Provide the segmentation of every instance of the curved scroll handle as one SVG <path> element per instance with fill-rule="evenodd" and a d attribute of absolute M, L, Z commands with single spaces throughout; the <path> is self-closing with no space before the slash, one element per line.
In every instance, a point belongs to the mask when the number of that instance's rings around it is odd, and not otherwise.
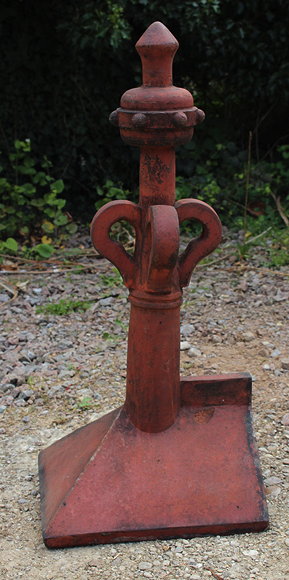
<path fill-rule="evenodd" d="M 200 236 L 192 240 L 188 245 L 186 249 L 181 255 L 179 259 L 180 287 L 188 286 L 192 272 L 198 262 L 216 248 L 222 239 L 222 228 L 220 220 L 215 211 L 207 203 L 194 199 L 185 199 L 177 202 L 175 205 L 179 218 L 180 223 L 187 219 L 194 219 L 200 222 L 203 226 L 203 230 Z"/>
<path fill-rule="evenodd" d="M 148 289 L 152 291 L 171 291 L 172 285 L 172 279 L 175 267 L 177 263 L 179 244 L 179 222 L 178 215 L 174 207 L 166 205 L 154 205 L 149 207 L 147 223 L 147 233 L 150 234 L 148 242 L 150 245 L 149 252 L 148 272 L 147 285 Z"/>
<path fill-rule="evenodd" d="M 94 217 L 91 224 L 91 236 L 94 247 L 118 268 L 123 278 L 125 285 L 130 288 L 133 283 L 135 272 L 135 263 L 134 258 L 129 255 L 125 250 L 122 245 L 117 242 L 112 240 L 109 235 L 110 230 L 113 224 L 121 220 L 126 220 L 134 227 L 136 234 L 136 248 L 140 237 L 140 222 L 141 218 L 139 206 L 129 201 L 112 201 L 100 208 Z"/>

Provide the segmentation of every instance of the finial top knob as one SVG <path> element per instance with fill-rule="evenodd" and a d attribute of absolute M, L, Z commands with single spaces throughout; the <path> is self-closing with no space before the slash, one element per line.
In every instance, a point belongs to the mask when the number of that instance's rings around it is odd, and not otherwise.
<path fill-rule="evenodd" d="M 112 123 L 119 126 L 122 139 L 128 144 L 136 146 L 152 145 L 162 147 L 173 147 L 187 142 L 191 139 L 195 127 L 203 118 L 204 114 L 195 107 L 191 93 L 185 89 L 173 86 L 172 71 L 173 59 L 179 45 L 172 33 L 160 22 L 153 22 L 136 43 L 136 49 L 142 61 L 143 77 L 143 85 L 130 89 L 122 95 L 120 107 L 109 116 Z"/>
<path fill-rule="evenodd" d="M 157 21 L 150 25 L 135 45 L 136 49 L 142 60 L 143 76 L 143 86 L 150 87 L 163 87 L 172 85 L 172 66 L 174 56 L 179 46 L 178 42 L 171 32 L 167 28 L 165 25 Z"/>

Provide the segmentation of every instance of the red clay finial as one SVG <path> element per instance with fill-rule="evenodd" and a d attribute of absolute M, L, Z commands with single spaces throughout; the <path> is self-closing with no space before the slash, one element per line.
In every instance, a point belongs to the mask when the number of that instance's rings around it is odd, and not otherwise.
<path fill-rule="evenodd" d="M 136 44 L 136 49 L 141 58 L 143 67 L 143 86 L 151 86 L 163 87 L 172 85 L 172 65 L 174 56 L 179 46 L 178 42 L 169 30 L 160 22 L 155 22 L 148 27 Z"/>
<path fill-rule="evenodd" d="M 268 524 L 264 494 L 250 422 L 250 400 L 251 378 L 247 373 L 180 378 L 180 310 L 183 286 L 188 285 L 192 271 L 198 262 L 217 246 L 221 238 L 221 224 L 215 211 L 204 202 L 194 199 L 175 200 L 175 146 L 186 142 L 192 137 L 194 126 L 202 119 L 202 113 L 194 106 L 191 94 L 186 90 L 172 85 L 172 62 L 178 43 L 163 24 L 156 22 L 149 27 L 136 45 L 143 63 L 143 85 L 128 91 L 122 96 L 121 105 L 110 119 L 119 126 L 122 138 L 126 143 L 140 147 L 139 204 L 126 200 L 114 200 L 101 207 L 93 219 L 91 233 L 94 247 L 118 268 L 128 289 L 131 307 L 128 338 L 126 396 L 124 405 L 60 440 L 41 452 L 39 461 L 44 543 L 50 548 L 162 538 L 263 530 Z M 136 235 L 135 250 L 133 256 L 110 235 L 113 224 L 124 220 L 131 225 Z M 203 228 L 200 236 L 191 240 L 184 251 L 179 252 L 179 225 L 186 220 L 197 220 Z"/>

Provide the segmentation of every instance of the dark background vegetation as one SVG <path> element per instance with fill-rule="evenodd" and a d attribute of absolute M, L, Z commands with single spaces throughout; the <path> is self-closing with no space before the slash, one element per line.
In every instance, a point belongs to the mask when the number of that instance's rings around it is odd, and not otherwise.
<path fill-rule="evenodd" d="M 138 185 L 137 152 L 122 144 L 117 130 L 108 123 L 108 114 L 118 106 L 122 92 L 141 83 L 140 60 L 133 46 L 148 25 L 160 19 L 181 43 L 174 62 L 174 84 L 188 88 L 194 95 L 196 105 L 206 111 L 206 122 L 196 130 L 192 143 L 178 151 L 178 196 L 194 196 L 213 204 L 227 223 L 245 216 L 257 217 L 264 220 L 271 216 L 283 225 L 288 202 L 289 168 L 288 168 L 289 147 L 288 97 L 289 98 L 289 42 L 288 42 L 289 2 L 287 0 L 8 0 L 0 4 L 1 59 L 0 58 L 1 102 L 0 102 L 0 150 L 1 150 L 2 192 L 6 201 L 0 205 L 0 216 L 9 223 L 7 183 L 12 185 L 15 196 L 22 194 L 19 212 L 29 211 L 29 201 L 43 195 L 37 183 L 41 182 L 41 164 L 46 157 L 49 160 L 49 179 L 57 180 L 57 193 L 61 192 L 61 179 L 65 187 L 62 195 L 74 219 L 92 217 L 95 204 L 109 199 L 125 190 L 125 194 L 135 199 Z M 29 138 L 32 149 L 12 161 L 15 140 L 23 142 Z M 34 182 L 29 194 L 28 188 L 15 194 L 15 183 L 26 186 L 28 178 Z M 47 166 L 40 186 L 48 188 Z M 1 228 L 7 237 L 10 227 Z"/>

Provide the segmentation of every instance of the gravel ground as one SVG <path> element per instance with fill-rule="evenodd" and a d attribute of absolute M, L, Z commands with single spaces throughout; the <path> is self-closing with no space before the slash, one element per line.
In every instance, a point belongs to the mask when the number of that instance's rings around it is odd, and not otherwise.
<path fill-rule="evenodd" d="M 120 405 L 124 401 L 126 364 L 126 339 L 129 311 L 126 293 L 112 267 L 106 261 L 87 256 L 84 270 L 47 265 L 41 274 L 26 265 L 2 276 L 0 289 L 1 321 L 0 335 L 1 425 L 0 429 L 2 462 L 1 479 L 1 545 L 0 560 L 1 578 L 9 580 L 25 577 L 29 579 L 66 580 L 98 578 L 114 580 L 127 579 L 157 579 L 282 580 L 289 578 L 289 527 L 288 512 L 289 460 L 288 448 L 289 426 L 288 381 L 289 376 L 288 323 L 289 308 L 288 269 L 284 267 L 278 272 L 260 266 L 257 258 L 248 264 L 216 260 L 212 265 L 196 269 L 190 287 L 185 290 L 182 311 L 181 367 L 184 375 L 247 371 L 253 375 L 254 426 L 266 488 L 271 528 L 264 533 L 120 544 L 48 551 L 42 543 L 39 502 L 37 460 L 39 451 L 58 439 Z M 37 307 L 51 303 L 57 304 L 62 299 L 91 300 L 91 307 L 84 312 L 77 311 L 61 316 L 37 312 Z"/>

